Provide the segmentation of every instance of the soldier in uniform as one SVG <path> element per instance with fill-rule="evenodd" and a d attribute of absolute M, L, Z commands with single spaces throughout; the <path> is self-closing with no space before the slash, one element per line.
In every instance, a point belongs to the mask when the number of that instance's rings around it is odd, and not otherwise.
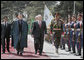
<path fill-rule="evenodd" d="M 51 23 L 51 31 L 53 34 L 53 39 L 54 37 L 53 41 L 54 39 L 54 44 L 56 48 L 56 53 L 58 53 L 58 50 L 60 43 L 61 34 L 63 30 L 63 24 L 62 26 L 63 22 L 63 21 L 59 19 L 59 13 L 56 13 L 55 18 L 55 20 L 52 20 Z"/>
<path fill-rule="evenodd" d="M 70 32 L 69 30 L 70 34 L 70 49 L 71 47 L 73 52 L 70 53 L 75 53 L 75 48 L 74 39 L 75 41 L 74 36 L 75 38 L 74 31 L 74 24 L 76 19 L 74 15 L 73 15 L 70 22 Z"/>
<path fill-rule="evenodd" d="M 68 49 L 69 50 L 68 38 L 68 24 L 66 22 L 65 27 L 64 37 L 65 39 L 65 43 L 67 43 Z M 68 52 L 68 51 L 67 50 L 67 52 Z"/>
<path fill-rule="evenodd" d="M 81 31 L 80 29 L 81 33 L 80 32 L 81 35 L 81 58 L 83 58 L 83 19 L 81 23 L 80 22 L 80 27 Z"/>
<path fill-rule="evenodd" d="M 55 18 L 51 21 L 50 30 L 50 32 L 52 43 L 54 46 L 54 33 L 53 29 Z"/>
<path fill-rule="evenodd" d="M 74 54 L 75 52 L 75 30 L 76 30 L 74 25 L 76 22 L 76 17 L 74 15 L 72 16 L 73 24 L 71 26 L 71 30 L 73 31 L 72 38 L 72 50 Z"/>
<path fill-rule="evenodd" d="M 70 22 L 71 18 L 69 16 L 68 21 L 68 34 L 67 32 L 68 36 L 68 51 L 71 51 L 71 40 L 70 37 L 71 39 L 70 34 L 70 30 L 71 30 L 70 26 Z"/>
<path fill-rule="evenodd" d="M 64 20 L 63 23 L 63 31 L 61 35 L 60 47 L 61 49 L 65 49 L 65 40 L 64 35 L 65 29 L 65 25 Z M 65 19 L 61 19 L 63 20 Z"/>
<path fill-rule="evenodd" d="M 81 31 L 80 28 L 80 24 L 82 21 L 82 19 L 80 18 L 82 18 L 80 14 L 79 14 L 77 23 L 76 24 L 76 41 L 77 51 L 76 55 L 78 56 L 81 55 L 81 44 L 80 46 L 81 38 L 81 33 L 80 35 Z"/>

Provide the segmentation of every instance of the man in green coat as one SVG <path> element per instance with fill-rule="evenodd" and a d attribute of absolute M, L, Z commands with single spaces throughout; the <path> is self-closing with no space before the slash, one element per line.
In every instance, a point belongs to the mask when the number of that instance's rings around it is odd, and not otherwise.
<path fill-rule="evenodd" d="M 12 26 L 12 32 L 14 43 L 14 49 L 15 47 L 17 51 L 17 55 L 19 55 L 20 52 L 20 55 L 24 55 L 22 54 L 25 46 L 26 48 L 27 46 L 27 38 L 28 30 L 28 26 L 27 22 L 23 20 L 21 12 L 19 15 L 18 13 L 18 19 L 15 21 L 14 22 Z"/>
<path fill-rule="evenodd" d="M 56 53 L 58 53 L 58 50 L 60 43 L 61 34 L 63 30 L 63 21 L 59 19 L 59 13 L 56 13 L 55 18 L 55 19 L 51 21 L 51 34 L 53 34 L 53 41 L 56 48 Z"/>

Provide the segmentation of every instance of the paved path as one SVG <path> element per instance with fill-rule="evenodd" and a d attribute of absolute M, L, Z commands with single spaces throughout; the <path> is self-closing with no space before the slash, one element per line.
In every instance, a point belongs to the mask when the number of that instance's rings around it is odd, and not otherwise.
<path fill-rule="evenodd" d="M 45 41 L 44 40 L 44 44 L 43 48 L 44 46 L 42 56 L 41 55 L 40 57 L 38 52 L 36 56 L 34 53 L 34 42 L 33 38 L 29 35 L 28 38 L 28 48 L 25 48 L 24 51 L 23 56 L 18 56 L 16 53 L 16 51 L 13 47 L 12 49 L 10 45 L 10 49 L 11 53 L 9 54 L 6 50 L 6 54 L 1 54 L 1 59 L 83 59 L 79 57 L 81 56 L 74 56 L 76 55 L 69 53 L 71 52 L 67 52 L 64 50 L 59 49 L 59 54 L 56 54 L 55 51 L 55 47 L 51 44 Z M 2 52 L 2 51 L 1 50 L 1 52 Z"/>
<path fill-rule="evenodd" d="M 43 52 L 41 57 L 39 54 L 38 52 L 35 56 L 34 51 L 34 43 L 30 35 L 28 38 L 28 47 L 23 49 L 25 50 L 24 51 L 23 56 L 19 56 L 16 54 L 16 50 L 12 47 L 12 49 L 10 45 L 10 49 L 11 53 L 8 53 L 6 49 L 6 53 L 5 54 L 1 54 L 1 59 L 51 59 L 45 54 L 47 53 Z M 2 48 L 1 51 L 2 53 Z"/>
<path fill-rule="evenodd" d="M 76 55 L 69 53 L 71 52 L 66 52 L 66 50 L 60 50 L 62 49 L 57 50 L 60 52 L 57 54 L 55 52 L 55 47 L 51 44 L 49 44 L 49 43 L 45 41 L 44 44 L 44 52 L 52 59 L 83 59 L 79 57 L 81 56 L 74 56 Z M 67 49 L 67 48 L 66 47 L 66 49 Z"/>

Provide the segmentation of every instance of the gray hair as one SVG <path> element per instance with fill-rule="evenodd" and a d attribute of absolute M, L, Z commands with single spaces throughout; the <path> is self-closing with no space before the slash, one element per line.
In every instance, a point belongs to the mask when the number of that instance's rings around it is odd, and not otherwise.
<path fill-rule="evenodd" d="M 37 16 L 39 15 L 35 16 L 35 19 L 39 17 Z"/>
<path fill-rule="evenodd" d="M 40 15 L 39 13 L 38 17 L 41 16 L 42 17 L 41 13 Z"/>

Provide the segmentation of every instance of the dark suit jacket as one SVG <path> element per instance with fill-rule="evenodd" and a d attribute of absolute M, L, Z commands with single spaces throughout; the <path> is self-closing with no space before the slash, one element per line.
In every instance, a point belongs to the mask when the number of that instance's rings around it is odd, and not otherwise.
<path fill-rule="evenodd" d="M 47 30 L 45 21 L 42 21 L 41 28 L 39 26 L 38 22 L 36 20 L 34 23 L 33 21 L 32 30 L 32 34 L 34 35 L 34 39 L 36 37 L 43 37 L 44 39 L 44 34 L 47 34 Z"/>
<path fill-rule="evenodd" d="M 6 28 L 3 22 L 1 25 L 1 32 L 2 38 L 6 36 L 7 37 L 11 36 L 10 35 L 11 28 L 10 23 L 7 23 L 7 27 Z"/>

